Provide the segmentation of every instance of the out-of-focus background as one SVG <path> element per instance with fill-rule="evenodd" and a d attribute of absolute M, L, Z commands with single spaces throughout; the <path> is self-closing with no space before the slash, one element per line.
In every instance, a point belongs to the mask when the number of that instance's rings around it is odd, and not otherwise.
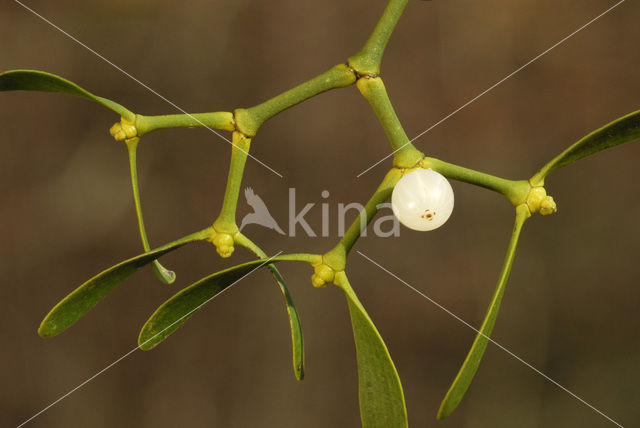
<path fill-rule="evenodd" d="M 209 244 L 192 245 L 163 258 L 163 264 L 177 271 L 178 281 L 169 287 L 158 282 L 149 268 L 139 272 L 65 333 L 47 341 L 36 336 L 39 321 L 58 300 L 95 273 L 141 251 L 128 179 L 126 149 L 107 134 L 117 116 L 100 106 L 70 96 L 21 92 L 0 94 L 0 328 L 2 332 L 0 425 L 15 426 L 135 347 L 138 330 L 158 305 L 182 287 L 216 270 L 251 258 L 239 248 L 231 260 L 221 260 Z M 282 265 L 303 322 L 307 355 L 306 380 L 297 383 L 291 370 L 289 327 L 279 291 L 266 271 L 254 274 L 215 300 L 154 351 L 134 353 L 30 423 L 33 427 L 328 427 L 359 426 L 355 354 L 345 301 L 338 288 L 313 289 L 306 265 Z M 640 419 L 639 273 L 640 219 L 639 143 L 609 150 L 554 173 L 546 183 L 559 205 L 558 215 L 532 218 L 525 228 L 494 335 L 496 341 L 623 425 L 634 426 Z M 385 0 L 312 2 L 227 0 L 179 2 L 137 1 L 28 1 L 27 5 L 190 113 L 252 106 L 343 61 L 361 47 L 385 6 Z M 527 179 L 545 162 L 586 133 L 640 107 L 638 4 L 629 0 L 416 141 L 417 147 L 431 156 L 509 178 Z M 614 4 L 603 0 L 456 0 L 423 2 L 411 0 L 387 48 L 381 71 L 394 106 L 410 137 L 415 136 Z M 613 424 L 494 345 L 489 346 L 478 374 L 457 411 L 445 422 L 434 419 L 438 406 L 473 341 L 475 333 L 354 252 L 347 266 L 351 281 L 385 339 L 402 378 L 412 427 L 605 427 Z M 317 232 L 321 230 L 321 202 L 330 204 L 330 237 L 285 237 L 255 225 L 244 231 L 270 252 L 325 252 L 337 242 L 337 204 L 366 201 L 390 165 L 389 160 L 356 180 L 356 175 L 390 152 L 384 135 L 367 103 L 352 86 L 319 96 L 268 121 L 253 142 L 252 154 L 284 176 L 280 178 L 250 159 L 242 184 L 254 188 L 286 231 L 288 188 L 295 188 L 298 208 L 316 202 L 306 219 Z M 498 194 L 454 181 L 457 205 L 449 222 L 436 232 L 420 233 L 402 229 L 400 238 L 362 238 L 356 248 L 470 323 L 479 326 L 496 282 L 512 225 L 514 209 Z M 203 129 L 162 131 L 145 136 L 139 149 L 139 166 L 144 211 L 152 245 L 159 245 L 211 224 L 220 207 L 227 173 L 229 145 Z M 142 114 L 174 114 L 174 108 L 17 4 L 6 1 L 0 8 L 0 70 L 27 68 L 54 72 Z M 251 211 L 241 196 L 238 218 Z"/>

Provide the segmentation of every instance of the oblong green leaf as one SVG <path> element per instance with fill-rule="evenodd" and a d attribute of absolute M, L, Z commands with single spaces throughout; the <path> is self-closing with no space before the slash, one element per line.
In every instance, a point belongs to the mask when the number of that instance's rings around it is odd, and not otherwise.
<path fill-rule="evenodd" d="M 359 386 L 359 399 L 362 424 L 363 428 L 406 428 L 408 424 L 407 412 L 401 382 L 387 348 L 378 331 L 351 287 L 343 271 L 336 275 L 334 282 L 344 291 L 347 298 L 356 348 Z"/>
<path fill-rule="evenodd" d="M 188 243 L 208 238 L 211 234 L 211 227 L 185 237 L 151 251 L 124 261 L 104 271 L 84 283 L 68 295 L 55 306 L 51 310 L 43 320 L 38 330 L 39 335 L 43 337 L 51 337 L 60 333 L 72 325 L 121 283 L 139 269 L 165 254 L 174 250 Z"/>
<path fill-rule="evenodd" d="M 26 90 L 31 91 L 54 92 L 64 93 L 84 98 L 98 103 L 114 111 L 129 120 L 133 120 L 136 116 L 126 108 L 115 102 L 92 94 L 76 84 L 59 76 L 46 72 L 35 70 L 10 70 L 0 74 L 0 91 Z"/>
<path fill-rule="evenodd" d="M 300 381 L 304 379 L 304 362 L 305 358 L 304 349 L 304 341 L 300 318 L 284 279 L 274 264 L 269 264 L 268 267 L 279 286 L 284 299 L 290 325 L 292 348 L 292 359 L 295 378 Z"/>
<path fill-rule="evenodd" d="M 582 138 L 549 162 L 537 173 L 532 177 L 531 181 L 533 185 L 542 185 L 546 176 L 551 172 L 585 157 L 611 147 L 638 139 L 640 138 L 640 110 L 619 118 Z"/>
<path fill-rule="evenodd" d="M 130 139 L 125 142 L 128 150 L 132 188 L 137 219 L 143 248 L 146 252 L 150 252 L 150 246 L 148 240 L 143 218 L 138 181 L 137 166 L 137 157 L 136 153 L 139 140 L 137 137 L 133 139 Z M 176 277 L 175 273 L 161 265 L 158 260 L 153 260 L 152 265 L 154 271 L 159 279 L 166 284 L 170 284 L 174 282 Z"/>
<path fill-rule="evenodd" d="M 514 258 L 519 236 L 524 222 L 530 215 L 526 205 L 519 205 L 516 210 L 516 218 L 514 227 L 507 251 L 506 257 L 487 313 L 469 352 L 451 386 L 442 402 L 437 415 L 437 419 L 443 419 L 452 413 L 461 401 L 469 386 L 478 368 L 496 321 L 504 292 Z"/>
<path fill-rule="evenodd" d="M 148 350 L 158 345 L 183 324 L 199 309 L 224 290 L 249 274 L 253 271 L 272 263 L 283 261 L 307 261 L 298 255 L 284 255 L 269 258 L 264 260 L 255 260 L 220 271 L 208 276 L 185 288 L 166 301 L 156 310 L 142 327 L 138 340 L 139 347 L 144 350 Z"/>
<path fill-rule="evenodd" d="M 296 308 L 290 293 L 284 279 L 275 265 L 270 263 L 268 266 L 279 287 L 284 299 L 290 325 L 292 349 L 292 358 L 294 374 L 297 380 L 304 380 L 304 342 L 302 329 L 300 319 Z M 248 249 L 261 259 L 266 259 L 268 258 L 265 252 L 248 238 L 239 232 L 234 239 L 236 243 L 243 246 Z"/>

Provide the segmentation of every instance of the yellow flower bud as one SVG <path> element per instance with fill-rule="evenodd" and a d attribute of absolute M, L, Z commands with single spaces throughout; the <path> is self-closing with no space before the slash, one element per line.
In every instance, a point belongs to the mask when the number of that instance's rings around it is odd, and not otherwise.
<path fill-rule="evenodd" d="M 327 283 L 315 274 L 314 273 L 311 277 L 311 279 L 312 283 L 315 288 L 322 288 L 326 287 Z"/>
<path fill-rule="evenodd" d="M 539 212 L 541 203 L 547 195 L 544 187 L 533 187 L 530 191 L 526 201 L 528 207 L 531 213 Z"/>
<path fill-rule="evenodd" d="M 121 117 L 121 121 L 113 125 L 110 129 L 110 133 L 117 141 L 121 141 L 133 138 L 137 136 L 137 130 L 133 122 Z"/>
<path fill-rule="evenodd" d="M 326 284 L 333 281 L 335 274 L 332 268 L 323 263 L 314 266 L 314 273 L 311 278 L 314 287 L 319 288 L 326 286 Z"/>
<path fill-rule="evenodd" d="M 538 212 L 542 215 L 548 215 L 557 212 L 557 208 L 553 197 L 547 195 L 545 188 L 541 186 L 532 187 L 527 198 L 526 203 L 531 214 Z"/>
<path fill-rule="evenodd" d="M 228 234 L 224 233 L 218 233 L 212 238 L 212 243 L 216 246 L 216 250 L 221 257 L 226 258 L 230 257 L 234 251 L 234 241 L 232 236 Z"/>
<path fill-rule="evenodd" d="M 555 202 L 551 196 L 546 196 L 542 201 L 540 205 L 540 210 L 539 210 L 541 215 L 548 215 L 557 212 L 557 207 Z"/>

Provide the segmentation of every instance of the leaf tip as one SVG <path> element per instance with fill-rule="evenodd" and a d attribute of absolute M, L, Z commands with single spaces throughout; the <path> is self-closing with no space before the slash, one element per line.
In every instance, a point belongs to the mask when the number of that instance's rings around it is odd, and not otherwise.
<path fill-rule="evenodd" d="M 450 410 L 445 408 L 445 401 L 443 401 L 437 413 L 436 417 L 438 420 L 442 420 L 448 417 L 451 413 L 453 409 Z"/>
<path fill-rule="evenodd" d="M 159 263 L 155 260 L 154 267 L 156 272 L 158 276 L 162 282 L 168 285 L 173 283 L 176 279 L 176 275 L 174 271 L 169 270 L 165 268 Z"/>
<path fill-rule="evenodd" d="M 46 317 L 41 323 L 37 331 L 39 336 L 43 338 L 47 338 L 52 337 L 58 334 L 59 332 L 57 330 L 55 325 L 51 325 L 47 322 L 48 320 Z"/>
<path fill-rule="evenodd" d="M 156 346 L 158 342 L 153 340 L 155 336 L 150 333 L 146 323 L 141 330 L 138 339 L 138 346 L 141 350 L 146 351 L 150 350 Z"/>
<path fill-rule="evenodd" d="M 152 349 L 153 347 L 146 346 L 145 343 L 139 343 L 138 346 L 139 349 L 143 351 L 148 351 Z"/>
<path fill-rule="evenodd" d="M 301 381 L 303 381 L 305 373 L 304 372 L 304 368 L 303 363 L 299 363 L 297 367 L 296 366 L 294 371 L 296 379 L 296 380 Z"/>

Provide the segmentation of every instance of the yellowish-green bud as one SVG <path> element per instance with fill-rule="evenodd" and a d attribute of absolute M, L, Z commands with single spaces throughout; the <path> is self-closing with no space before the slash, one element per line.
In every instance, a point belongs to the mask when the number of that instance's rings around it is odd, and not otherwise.
<path fill-rule="evenodd" d="M 528 207 L 531 213 L 539 212 L 542 201 L 547 197 L 546 191 L 544 187 L 533 187 L 530 191 L 526 201 Z"/>
<path fill-rule="evenodd" d="M 322 288 L 326 286 L 326 284 L 333 281 L 335 274 L 332 268 L 323 263 L 314 266 L 314 273 L 311 278 L 313 286 L 317 288 Z"/>
<path fill-rule="evenodd" d="M 118 141 L 122 141 L 136 137 L 137 137 L 137 130 L 133 122 L 121 117 L 121 121 L 113 125 L 110 129 L 110 134 Z"/>
<path fill-rule="evenodd" d="M 555 202 L 552 197 L 547 195 L 545 188 L 541 186 L 536 186 L 531 189 L 527 198 L 526 203 L 529 209 L 532 214 L 538 212 L 542 215 L 548 215 L 557 212 L 557 208 Z"/>
<path fill-rule="evenodd" d="M 325 281 L 324 281 L 315 274 L 314 273 L 311 277 L 311 279 L 312 283 L 315 288 L 323 288 L 327 285 Z"/>
<path fill-rule="evenodd" d="M 224 233 L 217 233 L 211 241 L 215 246 L 218 253 L 221 257 L 226 258 L 230 257 L 234 251 L 234 241 L 232 236 L 228 234 Z"/>
<path fill-rule="evenodd" d="M 557 208 L 555 202 L 551 196 L 546 196 L 542 201 L 540 205 L 540 209 L 539 211 L 541 215 L 548 215 L 557 212 Z"/>

